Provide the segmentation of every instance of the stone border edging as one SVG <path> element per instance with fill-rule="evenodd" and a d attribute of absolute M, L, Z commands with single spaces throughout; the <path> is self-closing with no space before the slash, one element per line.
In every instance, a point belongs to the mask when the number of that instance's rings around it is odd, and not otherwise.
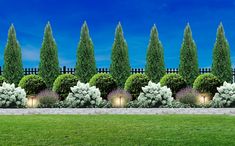
<path fill-rule="evenodd" d="M 53 115 L 51 114 L 58 115 L 56 114 L 65 115 L 74 115 L 78 114 L 83 115 L 91 115 L 110 114 L 131 115 L 153 115 L 160 114 L 158 115 L 171 114 L 183 114 L 204 115 L 225 115 L 223 114 L 230 115 L 235 115 L 235 108 L 26 108 L 24 109 L 0 109 L 0 115 L 36 115 L 38 114 L 42 115 L 46 114 Z"/>

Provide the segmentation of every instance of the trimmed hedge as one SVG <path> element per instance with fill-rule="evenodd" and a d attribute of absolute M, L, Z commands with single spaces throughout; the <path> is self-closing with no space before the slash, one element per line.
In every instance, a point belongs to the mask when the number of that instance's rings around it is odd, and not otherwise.
<path fill-rule="evenodd" d="M 95 75 L 90 79 L 89 83 L 91 87 L 92 86 L 97 86 L 95 87 L 99 88 L 100 92 L 101 92 L 101 96 L 103 99 L 107 99 L 107 95 L 112 91 L 117 88 L 117 83 L 115 79 L 113 79 L 113 78 L 110 74 L 104 73 L 99 73 Z"/>
<path fill-rule="evenodd" d="M 46 85 L 45 81 L 38 75 L 33 75 L 34 74 L 30 75 L 27 75 L 22 78 L 19 83 L 18 86 L 24 89 L 25 89 L 27 95 L 33 95 L 37 94 L 41 91 L 47 88 Z"/>
<path fill-rule="evenodd" d="M 171 90 L 173 94 L 173 96 L 175 96 L 177 92 L 186 87 L 187 87 L 187 84 L 183 77 L 180 75 L 175 73 L 172 73 L 164 75 L 162 79 L 160 81 L 161 86 L 166 86 L 171 89 Z"/>
<path fill-rule="evenodd" d="M 74 75 L 70 74 L 61 74 L 63 75 L 59 75 L 56 79 L 53 84 L 53 88 L 52 90 L 58 94 L 60 98 L 60 100 L 64 100 L 68 95 L 71 90 L 70 91 L 70 87 L 72 87 L 76 85 L 78 81 L 78 77 Z"/>
<path fill-rule="evenodd" d="M 205 93 L 209 93 L 213 96 L 217 91 L 217 87 L 220 87 L 222 84 L 222 82 L 214 75 L 210 73 L 206 73 L 206 74 L 199 75 L 194 82 L 193 87 L 195 89 L 199 91 L 200 92 Z"/>
<path fill-rule="evenodd" d="M 146 86 L 147 85 L 148 85 L 149 80 L 147 76 L 148 75 L 138 73 L 136 74 L 134 74 L 130 76 L 129 77 L 126 81 L 125 83 L 125 87 L 124 89 L 129 92 L 132 96 L 132 99 L 135 100 L 139 95 L 142 91 L 142 87 Z"/>

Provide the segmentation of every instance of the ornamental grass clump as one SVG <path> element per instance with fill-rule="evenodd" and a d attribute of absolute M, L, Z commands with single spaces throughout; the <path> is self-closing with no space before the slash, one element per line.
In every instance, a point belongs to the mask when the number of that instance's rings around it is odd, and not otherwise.
<path fill-rule="evenodd" d="M 173 100 L 172 93 L 170 89 L 165 86 L 161 87 L 160 83 L 156 84 L 150 81 L 149 81 L 148 85 L 144 87 L 142 87 L 143 92 L 141 92 L 137 100 L 138 100 L 140 107 L 159 107 L 169 105 L 171 105 Z"/>
<path fill-rule="evenodd" d="M 122 89 L 117 89 L 113 91 L 108 95 L 108 100 L 111 102 L 112 106 L 113 107 L 118 108 L 122 108 L 126 107 L 129 102 L 129 100 L 130 102 L 132 98 L 131 94 L 126 91 Z"/>
<path fill-rule="evenodd" d="M 50 90 L 46 90 L 48 89 L 42 91 L 38 94 L 37 94 L 36 98 L 38 99 L 39 103 L 38 107 L 43 108 L 51 108 L 55 106 L 55 105 L 59 100 L 59 95 L 57 93 Z"/>
<path fill-rule="evenodd" d="M 176 100 L 177 100 L 182 103 L 185 104 L 189 104 L 187 105 L 192 106 L 196 105 L 197 99 L 199 96 L 200 95 L 198 91 L 190 87 L 186 87 L 188 88 L 185 88 L 179 91 L 176 95 Z"/>
<path fill-rule="evenodd" d="M 212 105 L 214 107 L 235 107 L 235 83 L 232 84 L 225 82 L 224 81 L 223 86 L 217 88 L 218 91 L 213 98 Z"/>
<path fill-rule="evenodd" d="M 94 86 L 90 87 L 89 83 L 84 84 L 79 81 L 78 81 L 76 86 L 72 87 L 71 86 L 71 91 L 65 101 L 68 106 L 68 107 L 77 108 L 75 107 L 82 108 L 89 108 L 98 107 L 99 105 L 102 101 L 101 94 L 99 90 L 99 89 Z"/>
<path fill-rule="evenodd" d="M 13 84 L 9 84 L 4 82 L 0 88 L 0 107 L 3 108 L 18 108 L 25 107 L 27 102 L 26 94 L 25 90 L 19 87 L 15 88 L 15 85 Z"/>

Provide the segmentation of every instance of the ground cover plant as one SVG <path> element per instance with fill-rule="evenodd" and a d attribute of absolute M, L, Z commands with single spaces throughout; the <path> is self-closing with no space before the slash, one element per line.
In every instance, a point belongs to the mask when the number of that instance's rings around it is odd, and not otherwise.
<path fill-rule="evenodd" d="M 211 145 L 216 146 L 235 145 L 235 125 L 234 127 L 235 116 L 217 115 L 147 115 L 29 115 L 27 116 L 0 116 L 0 134 L 1 132 L 0 141 L 1 145 L 58 145 L 56 146 L 65 145 L 80 145 L 119 146 L 119 145 L 126 146 L 130 146 L 139 145 L 143 146 L 156 145 L 164 146 L 169 145 L 180 146 L 184 145 L 197 146 L 207 146 Z"/>

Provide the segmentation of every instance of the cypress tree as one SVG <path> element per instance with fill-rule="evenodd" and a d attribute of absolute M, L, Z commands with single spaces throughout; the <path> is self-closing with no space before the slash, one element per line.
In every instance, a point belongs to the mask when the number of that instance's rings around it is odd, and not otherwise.
<path fill-rule="evenodd" d="M 129 77 L 131 68 L 130 66 L 128 54 L 128 49 L 126 41 L 125 41 L 121 25 L 120 22 L 116 28 L 115 37 L 112 49 L 111 59 L 110 72 L 113 77 L 117 82 L 119 87 L 124 87 L 125 82 L 128 77 Z"/>
<path fill-rule="evenodd" d="M 78 76 L 81 82 L 87 83 L 92 77 L 92 76 L 96 74 L 96 66 L 94 52 L 94 47 L 91 39 L 89 34 L 89 30 L 86 22 L 84 22 L 83 27 L 82 25 L 80 39 L 77 50 L 77 58 L 75 74 L 76 75 Z"/>
<path fill-rule="evenodd" d="M 13 83 L 17 86 L 19 82 L 22 77 L 23 77 L 24 73 L 23 69 L 22 58 L 21 49 L 18 41 L 17 41 L 15 29 L 13 25 L 14 24 L 12 24 L 9 29 L 8 34 L 8 38 L 6 46 L 4 52 L 4 60 L 3 71 L 3 75 L 7 80 L 8 82 Z"/>
<path fill-rule="evenodd" d="M 48 88 L 52 88 L 53 83 L 54 81 L 60 73 L 59 63 L 58 56 L 58 52 L 55 40 L 54 40 L 51 27 L 49 22 L 48 22 L 45 28 L 43 41 L 42 46 L 40 52 L 40 57 L 39 70 L 39 74 L 44 80 L 45 81 Z"/>
<path fill-rule="evenodd" d="M 188 23 L 184 31 L 184 37 L 180 52 L 180 58 L 179 73 L 186 81 L 188 86 L 189 84 L 191 87 L 194 81 L 197 77 L 199 74 L 198 62 L 196 45 L 193 39 L 191 30 L 189 25 Z"/>
<path fill-rule="evenodd" d="M 145 70 L 146 74 L 149 78 L 151 80 L 156 83 L 158 83 L 162 77 L 163 77 L 165 73 L 164 56 L 164 51 L 161 43 L 158 36 L 158 32 L 156 26 L 154 25 L 151 30 L 150 39 L 147 51 L 146 62 Z"/>
<path fill-rule="evenodd" d="M 216 40 L 213 51 L 213 56 L 212 69 L 212 73 L 220 79 L 220 81 L 225 82 L 223 81 L 232 82 L 232 68 L 231 64 L 230 51 L 229 44 L 225 36 L 224 29 L 222 23 L 220 23 L 219 28 L 218 26 Z"/>

